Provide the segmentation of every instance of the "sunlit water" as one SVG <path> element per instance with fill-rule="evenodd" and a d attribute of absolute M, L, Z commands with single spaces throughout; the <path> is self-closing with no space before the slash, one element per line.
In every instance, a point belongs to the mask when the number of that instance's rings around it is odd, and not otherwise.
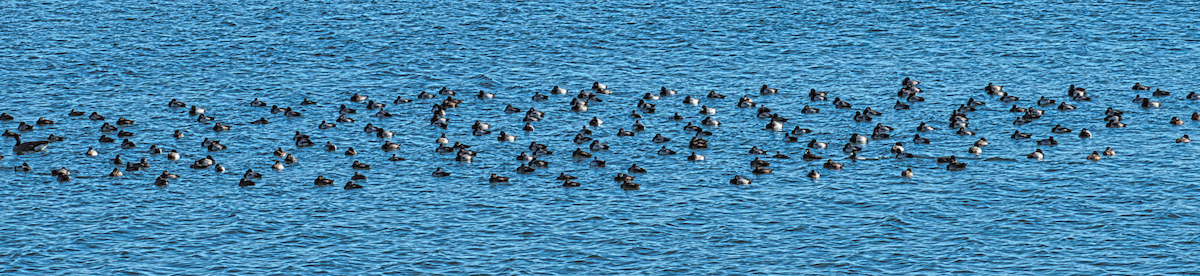
<path fill-rule="evenodd" d="M 1200 7 L 1193 3 L 919 3 L 599 2 L 559 3 L 292 1 L 162 2 L 6 2 L 0 5 L 0 83 L 6 96 L 0 108 L 17 119 L 0 123 L 7 130 L 43 116 L 59 123 L 21 132 L 27 142 L 53 134 L 68 137 L 40 153 L 16 156 L 5 148 L 3 166 L 31 165 L 34 172 L 0 171 L 0 272 L 31 274 L 426 274 L 892 274 L 896 273 L 1161 274 L 1197 271 L 1197 146 L 1172 142 L 1179 136 L 1196 133 L 1198 123 L 1187 119 L 1200 103 L 1183 99 L 1198 84 Z M 821 169 L 821 162 L 800 160 L 806 143 L 783 143 L 784 132 L 761 130 L 767 121 L 734 104 L 744 94 L 788 119 L 785 130 L 798 126 L 815 130 L 799 139 L 830 142 L 831 148 L 814 152 L 846 164 L 841 171 Z M 1044 118 L 1020 127 L 1010 123 L 1019 115 L 981 90 L 989 82 L 1001 85 L 1026 108 L 1042 96 L 1077 105 L 1077 110 L 1059 111 L 1050 106 Z M 686 94 L 717 110 L 706 161 L 688 162 L 686 123 L 700 124 L 699 107 L 681 103 Z M 98 143 L 100 122 L 66 115 L 71 109 L 133 119 L 135 149 L 120 149 L 119 143 Z M 592 137 L 613 147 L 593 154 L 610 163 L 603 169 L 570 157 L 573 135 L 594 116 L 605 120 Z M 457 91 L 464 104 L 448 112 L 449 130 L 429 126 L 432 106 L 446 97 L 393 105 L 397 95 L 409 99 L 445 86 Z M 643 93 L 656 93 L 661 86 L 681 93 L 655 101 L 659 111 L 639 119 L 648 129 L 632 137 L 616 137 L 636 121 L 628 117 Z M 892 139 L 871 141 L 855 162 L 839 150 L 851 133 L 869 134 L 877 122 L 897 128 Z M 976 136 L 959 137 L 947 124 L 951 110 L 971 97 L 988 103 L 969 115 Z M 516 157 L 532 140 L 550 146 L 549 167 L 518 175 Z M 569 98 L 598 80 L 615 91 L 583 113 L 569 112 Z M 938 127 L 929 145 L 905 144 L 908 151 L 924 158 L 896 159 L 887 151 L 892 143 L 910 141 L 920 121 Z M 479 152 L 474 163 L 455 163 L 453 154 L 436 154 L 433 140 L 443 133 Z M 918 79 L 927 101 L 901 111 L 892 110 L 903 77 Z M 1141 109 L 1133 102 L 1135 82 L 1173 92 L 1158 109 Z M 183 109 L 166 107 L 171 98 L 203 108 L 233 130 L 217 133 Z M 106 177 L 117 153 L 130 163 L 145 157 L 152 167 L 117 178 Z M 513 144 L 471 134 L 469 126 L 477 119 L 519 137 Z M 641 190 L 625 191 L 611 178 L 634 162 L 650 171 L 636 176 Z M 547 112 L 532 132 L 522 131 L 522 114 L 503 113 L 506 104 Z M 295 147 L 291 139 L 296 130 L 341 147 L 338 152 Z M 348 97 L 355 92 L 381 102 L 397 117 L 382 119 Z M 397 151 L 382 152 L 383 140 L 361 130 L 368 123 L 396 132 Z M 354 160 L 371 164 L 360 190 L 343 190 Z M 334 121 L 342 104 L 359 110 L 354 122 L 319 131 L 320 121 Z M 248 104 L 254 98 L 300 111 L 304 116 L 290 119 Z M 1127 129 L 1104 128 L 1103 112 L 1108 106 L 1124 110 Z M 804 98 L 810 88 L 853 103 L 854 110 Z M 192 161 L 210 154 L 230 172 L 188 169 Z M 957 155 L 969 168 L 952 173 L 928 157 Z M 300 159 L 281 171 L 270 170 L 280 146 Z M 886 113 L 867 123 L 854 123 L 850 115 L 866 106 Z M 753 176 L 748 162 L 756 157 L 771 161 L 775 173 Z M 1067 86 L 1085 87 L 1094 101 L 1077 103 L 1066 98 Z M 535 103 L 529 97 L 557 85 L 572 92 Z M 184 154 L 177 162 L 146 152 L 151 144 Z M 565 189 L 554 178 L 563 172 L 578 176 L 581 188 Z M 236 185 L 247 168 L 264 173 L 253 187 Z M 182 175 L 164 188 L 151 185 L 163 169 Z M 230 149 L 211 153 L 199 146 L 204 137 L 220 140 Z M 1084 156 L 1111 146 L 1118 154 L 1093 163 Z M 966 151 L 979 136 L 992 141 L 978 157 Z M 56 182 L 49 169 L 71 168 L 74 181 Z M 751 186 L 728 185 L 734 174 L 754 179 Z M 318 174 L 336 180 L 334 187 L 314 187 Z M 510 184 L 488 184 L 491 173 L 512 177 Z M 1023 157 L 1037 147 L 1048 155 L 1040 162 Z M 1034 134 L 1034 140 L 1009 140 L 1013 130 Z M 780 95 L 758 96 L 763 84 L 781 89 Z M 1050 134 L 1056 123 L 1072 128 L 1075 134 Z M 1038 147 L 1035 141 L 1053 136 L 1062 144 Z M 472 97 L 480 89 L 498 95 L 485 101 Z M 1096 133 L 1092 140 L 1075 137 L 1081 127 Z M 674 139 L 661 145 L 649 141 L 656 133 Z M 680 153 L 669 157 L 655 154 L 663 145 Z M 436 166 L 453 174 L 442 179 L 430 175 Z M 822 109 L 820 114 L 800 114 L 804 104 Z M 710 90 L 730 96 L 719 100 L 703 98 Z M 747 153 L 752 145 L 772 152 L 761 156 Z M 1166 123 L 1174 115 L 1187 121 L 1180 127 Z M 913 179 L 898 177 L 906 167 L 916 171 Z M 263 126 L 248 124 L 262 116 L 273 123 Z M 816 182 L 804 176 L 812 169 L 823 175 Z M 96 147 L 99 157 L 84 157 L 86 147 Z M 360 151 L 355 157 L 341 154 L 349 146 Z M 793 159 L 767 158 L 778 150 Z M 177 140 L 169 135 L 177 128 L 187 135 Z M 408 161 L 386 161 L 394 153 Z M 320 104 L 300 106 L 305 97 Z M 686 120 L 667 120 L 675 112 Z"/>

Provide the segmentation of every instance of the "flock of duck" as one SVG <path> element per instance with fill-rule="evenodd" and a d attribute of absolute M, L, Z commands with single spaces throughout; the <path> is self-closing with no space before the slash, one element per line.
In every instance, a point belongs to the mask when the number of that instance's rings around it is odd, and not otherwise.
<path fill-rule="evenodd" d="M 822 167 L 829 170 L 842 170 L 844 165 L 827 156 L 821 156 L 811 150 L 836 146 L 816 139 L 799 139 L 814 131 L 798 126 L 787 129 L 788 119 L 757 103 L 747 95 L 730 102 L 731 106 L 753 114 L 764 122 L 762 129 L 784 133 L 783 142 L 806 144 L 801 160 L 822 162 Z M 910 138 L 890 135 L 895 128 L 878 123 L 869 135 L 849 134 L 849 139 L 839 146 L 851 160 L 872 140 L 897 140 L 886 145 L 895 158 L 918 158 L 905 150 L 905 143 L 920 144 L 931 143 L 921 133 L 938 131 L 938 127 L 923 122 L 913 127 L 917 133 Z M 425 101 L 431 103 L 427 122 L 435 129 L 447 130 L 453 125 L 446 114 L 464 106 L 456 91 L 443 87 L 437 94 L 421 92 L 413 99 L 398 97 L 390 102 L 396 105 Z M 684 124 L 684 117 L 676 113 L 666 118 L 680 123 L 683 130 L 692 134 L 685 146 L 693 152 L 686 156 L 686 161 L 702 161 L 706 158 L 699 154 L 709 147 L 708 137 L 714 134 L 704 129 L 718 127 L 721 123 L 709 115 L 717 114 L 716 108 L 703 105 L 697 108 L 704 119 Z M 608 163 L 591 153 L 610 149 L 608 145 L 593 137 L 604 121 L 597 116 L 581 124 L 570 141 L 580 146 L 569 152 L 571 158 L 592 167 L 605 167 Z M 65 116 L 72 118 L 86 118 L 102 125 L 99 143 L 119 143 L 122 150 L 142 147 L 127 137 L 135 135 L 118 127 L 138 123 L 132 119 L 118 118 L 110 124 L 107 117 L 97 112 L 88 113 L 71 109 Z M 40 116 L 33 125 L 18 121 L 15 131 L 6 129 L 2 136 L 13 141 L 12 153 L 20 155 L 37 153 L 54 148 L 54 143 L 66 138 L 51 134 L 46 140 L 24 141 L 21 134 L 56 122 Z M 545 144 L 530 140 L 527 151 L 512 155 L 522 164 L 512 171 L 491 173 L 486 180 L 491 183 L 509 182 L 508 173 L 528 174 L 551 165 L 540 158 L 556 154 Z M 329 152 L 340 151 L 348 157 L 359 154 L 354 148 L 339 149 L 333 142 L 317 143 L 302 130 L 296 130 L 289 144 L 276 146 L 272 154 L 279 158 L 269 169 L 282 170 L 284 165 L 297 162 L 297 158 L 283 148 L 320 147 Z M 376 112 L 370 117 L 383 118 L 397 116 L 385 111 L 386 104 L 355 93 L 338 108 L 338 117 L 320 123 L 316 129 L 336 128 L 337 124 L 353 122 L 357 110 L 346 105 L 360 105 Z M 1057 102 L 1042 96 L 1032 107 L 1018 107 L 1014 103 L 1009 111 L 1015 114 L 1014 125 L 1023 125 L 1042 118 L 1047 109 L 1069 110 L 1077 108 L 1066 102 Z M 972 98 L 949 113 L 947 129 L 963 137 L 976 135 L 969 128 L 970 114 L 985 103 Z M 430 142 L 428 151 L 453 155 L 456 162 L 471 162 L 478 154 L 462 141 L 451 142 L 443 132 L 440 137 Z M 605 85 L 597 82 L 570 98 L 569 111 L 582 112 L 614 93 Z M 189 116 L 177 119 L 208 123 L 212 132 L 230 131 L 232 127 L 207 115 L 205 109 L 172 98 L 163 108 L 186 109 Z M 654 101 L 678 96 L 676 91 L 663 87 L 656 93 L 644 93 L 627 116 L 637 119 L 647 116 L 659 116 Z M 893 110 L 912 109 L 911 103 L 924 101 L 918 81 L 905 77 L 901 84 Z M 756 175 L 772 173 L 771 162 L 758 157 L 782 159 L 791 158 L 780 151 L 773 155 L 753 145 L 747 173 Z M 524 124 L 522 131 L 534 131 L 534 123 L 545 119 L 546 113 L 533 108 L 522 109 L 509 104 L 503 110 Z M 150 170 L 150 164 L 144 157 L 137 161 L 126 161 L 118 154 L 107 160 L 115 166 L 108 177 L 123 177 L 124 172 Z M 476 120 L 470 127 L 470 133 L 477 137 L 494 136 L 498 142 L 517 142 L 517 135 L 504 131 L 492 132 L 491 124 Z M 635 163 L 612 178 L 622 189 L 639 189 L 635 176 L 649 172 Z M 389 152 L 401 147 L 389 139 L 400 134 L 368 123 L 363 131 L 383 140 L 378 150 Z M 299 111 L 266 103 L 257 98 L 245 104 L 287 117 L 304 117 Z M 210 155 L 192 161 L 190 169 L 226 172 L 226 167 Z M 1005 103 L 1017 102 L 1021 99 L 1004 91 L 1002 87 L 990 83 L 982 88 L 984 94 Z M 358 171 L 370 170 L 370 164 L 355 160 L 351 166 L 356 172 L 342 185 L 346 189 L 364 188 L 355 181 L 367 178 Z M 1106 127 L 1122 129 L 1124 112 L 1110 107 L 1103 114 Z M 949 170 L 963 170 L 969 165 L 952 155 L 932 158 Z M 555 97 L 569 97 L 569 90 L 555 86 L 546 95 L 536 91 L 529 100 L 539 102 Z M 215 156 L 228 147 L 217 140 L 204 137 L 199 146 Z M 173 161 L 182 157 L 177 150 L 166 150 L 151 144 L 147 153 Z M 635 137 L 647 127 L 637 121 L 628 128 L 620 127 L 615 132 L 615 137 Z M 1072 101 L 1091 101 L 1086 89 L 1072 85 L 1066 90 L 1066 97 Z M 868 122 L 883 113 L 868 107 L 856 112 L 851 119 L 859 123 Z M 1084 128 L 1077 131 L 1057 124 L 1050 131 L 1056 134 L 1076 134 L 1083 139 L 1092 138 L 1092 132 Z M 238 182 L 239 186 L 252 186 L 264 175 L 248 167 Z M 49 175 L 60 181 L 71 181 L 75 172 L 65 167 L 49 168 Z M 563 172 L 553 179 L 565 187 L 581 187 L 576 177 Z M 153 185 L 165 186 L 180 176 L 165 170 L 155 178 Z M 1116 153 L 1110 146 L 1084 156 L 1086 160 L 1097 161 Z M 806 96 L 813 103 L 829 101 L 830 94 L 811 89 Z M 1138 95 L 1132 100 L 1143 108 L 1158 108 L 1162 103 Z M 986 138 L 978 138 L 966 152 L 977 155 L 990 143 Z M 854 109 L 852 104 L 834 96 L 830 104 L 837 109 Z M 752 180 L 737 173 L 727 182 L 738 185 L 751 185 Z M 760 96 L 789 93 L 764 85 L 758 89 Z M 313 183 L 318 186 L 334 185 L 336 181 L 317 174 Z M 44 171 L 48 168 L 33 168 L 24 163 L 13 168 L 18 172 Z M 803 116 L 821 113 L 820 109 L 806 105 L 799 109 Z M 704 96 L 716 104 L 727 96 L 713 91 Z M 1015 140 L 1030 139 L 1034 135 L 1014 130 L 1010 137 Z M 681 100 L 686 105 L 700 105 L 700 99 L 685 94 Z M 1046 156 L 1041 149 L 1034 149 L 1025 158 L 1040 160 Z M 439 167 L 428 173 L 435 177 L 448 177 L 452 173 Z M 657 133 L 649 142 L 657 144 L 669 143 L 671 139 Z M 1040 146 L 1055 146 L 1060 142 L 1051 137 L 1035 142 Z M 678 153 L 664 145 L 655 154 L 672 157 Z M 481 100 L 493 99 L 494 94 L 481 91 L 474 96 Z M 80 154 L 91 157 L 101 155 L 96 149 L 90 147 Z M 1153 97 L 1167 97 L 1171 92 L 1156 90 L 1149 94 Z M 16 117 L 3 112 L 0 122 L 12 122 Z M 914 171 L 910 167 L 900 172 L 901 177 L 913 177 Z M 393 153 L 386 161 L 399 162 L 407 160 Z M 1143 91 L 1151 89 L 1137 82 L 1131 90 Z M 170 135 L 177 140 L 186 138 L 180 129 Z M 263 125 L 272 123 L 263 117 L 249 124 Z M 814 180 L 822 176 L 815 169 L 806 174 Z M 1190 137 L 1184 135 L 1175 140 L 1178 144 L 1190 142 Z M 1168 124 L 1179 125 L 1184 121 L 1173 116 Z M 1193 92 L 1185 97 L 1190 100 L 1200 100 L 1200 96 Z M 1200 113 L 1192 113 L 1190 120 L 1200 121 Z M 318 103 L 305 99 L 299 105 L 313 105 Z"/>

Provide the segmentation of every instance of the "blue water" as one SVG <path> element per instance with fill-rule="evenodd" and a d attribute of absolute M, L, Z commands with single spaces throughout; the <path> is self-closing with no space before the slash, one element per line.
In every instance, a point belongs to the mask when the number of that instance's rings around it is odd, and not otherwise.
<path fill-rule="evenodd" d="M 1200 80 L 1200 5 L 1189 2 L 848 2 L 595 1 L 540 3 L 513 2 L 259 1 L 2 1 L 0 16 L 0 110 L 17 118 L 0 124 L 7 131 L 43 116 L 58 123 L 21 132 L 27 142 L 54 134 L 68 138 L 43 152 L 18 156 L 5 149 L 3 167 L 29 163 L 34 172 L 0 171 L 0 273 L 37 274 L 641 274 L 1169 274 L 1197 272 L 1200 202 L 1197 145 L 1172 143 L 1178 136 L 1200 133 L 1189 116 L 1200 104 L 1183 98 Z M 842 171 L 822 169 L 820 161 L 799 160 L 806 143 L 782 143 L 783 132 L 766 131 L 753 110 L 734 107 L 742 94 L 790 119 L 784 129 L 800 126 L 816 131 L 799 138 L 830 142 L 831 148 L 814 152 L 846 164 Z M 1078 105 L 1077 111 L 1048 110 L 1044 119 L 1014 127 L 1008 105 L 982 93 L 987 82 L 1002 85 L 1026 108 L 1041 96 Z M 717 110 L 706 161 L 688 162 L 686 123 L 700 124 L 699 107 L 681 103 L 686 94 Z M 97 142 L 100 122 L 66 115 L 70 109 L 134 119 L 134 150 Z M 570 158 L 571 138 L 592 116 L 605 120 L 592 137 L 613 147 L 593 154 L 610 164 L 600 169 Z M 929 145 L 905 144 L 908 151 L 922 157 L 957 155 L 969 168 L 951 173 L 929 158 L 894 159 L 887 150 L 894 141 L 909 142 L 920 121 L 938 127 Z M 457 90 L 464 104 L 446 113 L 452 124 L 446 131 L 428 125 L 431 107 L 446 97 L 393 105 L 397 95 L 408 99 L 443 87 Z M 656 93 L 661 86 L 681 93 L 655 101 L 659 111 L 639 119 L 648 129 L 632 137 L 615 136 L 635 122 L 627 116 L 644 93 Z M 897 128 L 892 139 L 870 142 L 855 162 L 839 150 L 851 133 L 869 134 L 876 122 Z M 551 147 L 550 166 L 528 174 L 516 174 L 516 157 L 532 140 Z M 950 111 L 971 97 L 988 103 L 969 115 L 976 136 L 959 137 L 946 125 Z M 569 112 L 568 99 L 597 80 L 615 91 L 583 113 Z M 443 134 L 480 152 L 473 163 L 454 162 L 452 154 L 436 154 L 434 139 Z M 904 76 L 919 80 L 926 101 L 900 111 L 891 109 Z M 200 107 L 234 130 L 216 133 L 182 109 L 166 107 L 171 98 Z M 360 152 L 355 156 L 292 145 L 295 130 Z M 1131 99 L 1151 92 L 1129 90 L 1134 82 L 1173 92 L 1158 109 L 1141 109 Z M 532 132 L 520 131 L 522 115 L 502 112 L 506 104 L 547 112 Z M 640 190 L 624 191 L 611 178 L 634 162 L 650 171 L 636 176 Z M 470 133 L 476 119 L 518 136 L 513 144 Z M 107 178 L 117 153 L 131 163 L 146 157 L 150 169 Z M 385 103 L 395 118 L 381 119 L 348 97 L 355 92 Z M 382 140 L 362 131 L 367 122 L 396 132 L 397 151 L 381 152 Z M 320 131 L 317 123 L 334 120 L 342 103 L 359 110 L 355 122 Z M 354 160 L 371 164 L 360 190 L 343 190 Z M 853 103 L 855 109 L 835 109 L 829 101 L 811 102 L 803 95 L 812 88 Z M 254 98 L 304 113 L 289 119 L 248 104 Z M 1104 128 L 1104 109 L 1124 109 L 1127 128 Z M 192 161 L 211 154 L 228 172 L 188 169 Z M 299 162 L 271 171 L 276 147 L 297 155 Z M 886 113 L 869 123 L 854 123 L 850 115 L 866 106 Z M 1087 88 L 1093 102 L 1075 102 L 1065 98 L 1069 84 Z M 751 175 L 749 162 L 756 157 L 772 161 L 773 174 Z M 1055 124 L 1095 132 L 1093 139 L 1049 132 Z M 263 173 L 256 186 L 241 188 L 236 184 L 247 168 Z M 564 190 L 554 178 L 563 172 L 578 176 L 582 187 Z M 529 99 L 557 85 L 572 91 L 540 103 Z M 182 175 L 164 188 L 151 185 L 163 169 Z M 751 145 L 792 156 L 792 160 L 747 154 Z M 211 153 L 199 146 L 204 137 L 220 140 L 230 149 Z M 146 151 L 151 144 L 183 154 L 178 162 Z M 61 167 L 72 169 L 73 181 L 57 182 L 48 170 Z M 1083 157 L 1107 146 L 1118 153 L 1093 163 Z M 966 149 L 981 136 L 992 141 L 977 157 Z M 317 174 L 336 180 L 334 188 L 311 185 Z M 734 174 L 754 179 L 750 186 L 728 185 Z M 512 177 L 510 184 L 488 184 L 491 173 Z M 1037 147 L 1047 153 L 1042 162 L 1023 158 Z M 1013 130 L 1034 134 L 1034 140 L 1009 140 Z M 763 84 L 780 88 L 780 95 L 757 95 Z M 1050 135 L 1062 142 L 1053 148 L 1034 144 Z M 654 154 L 663 145 L 680 152 L 672 157 Z M 661 145 L 649 142 L 659 132 L 674 140 Z M 480 89 L 498 95 L 485 101 L 472 97 Z M 436 166 L 453 173 L 448 178 L 430 176 Z M 711 90 L 730 96 L 722 100 L 702 98 Z M 821 114 L 800 114 L 803 105 L 821 108 Z M 1166 124 L 1172 116 L 1186 120 L 1182 127 Z M 906 167 L 916 171 L 913 179 L 898 177 Z M 261 116 L 273 122 L 264 126 L 248 124 Z M 815 181 L 804 176 L 812 169 L 823 175 Z M 86 147 L 95 147 L 101 155 L 85 157 Z M 177 128 L 187 135 L 177 140 L 169 135 Z M 393 152 L 408 161 L 387 162 Z M 306 97 L 320 104 L 299 106 Z M 675 112 L 686 120 L 667 120 Z"/>

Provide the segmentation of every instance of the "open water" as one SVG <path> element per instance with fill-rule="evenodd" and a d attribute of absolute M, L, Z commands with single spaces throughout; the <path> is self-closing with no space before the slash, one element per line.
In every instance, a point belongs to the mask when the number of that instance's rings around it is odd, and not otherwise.
<path fill-rule="evenodd" d="M 53 134 L 68 137 L 43 152 L 17 156 L 5 148 L 2 166 L 32 165 L 34 172 L 0 171 L 0 274 L 89 274 L 614 274 L 1183 274 L 1200 272 L 1200 174 L 1198 145 L 1173 143 L 1178 136 L 1197 133 L 1200 123 L 1187 120 L 1200 104 L 1182 97 L 1200 85 L 1200 5 L 1190 1 L 1048 1 L 967 3 L 952 1 L 548 1 L 332 1 L 0 1 L 0 111 L 17 117 L 0 123 L 7 131 L 43 116 L 59 123 L 21 132 L 27 142 Z M 764 131 L 753 110 L 734 107 L 742 94 L 790 119 L 784 129 L 800 126 L 816 132 L 799 137 L 832 143 L 816 153 L 847 164 L 840 172 L 800 159 L 805 143 L 782 143 L 783 132 Z M 1029 125 L 1013 126 L 1009 106 L 982 93 L 987 82 L 1003 86 L 1025 108 L 1042 96 L 1077 105 L 1078 110 L 1054 111 Z M 718 110 L 705 162 L 687 162 L 687 123 L 700 124 L 699 107 L 681 103 L 687 94 Z M 72 109 L 134 119 L 134 150 L 97 142 L 100 122 L 66 115 Z M 592 137 L 613 146 L 593 153 L 610 164 L 598 169 L 570 158 L 572 135 L 594 116 L 605 120 Z M 891 159 L 889 144 L 909 141 L 921 121 L 939 127 L 929 145 L 906 144 L 908 151 L 923 157 L 957 155 L 969 167 L 952 173 L 929 158 Z M 464 104 L 447 112 L 452 124 L 446 131 L 429 125 L 430 107 L 446 97 L 393 105 L 397 95 L 408 99 L 443 87 L 457 90 Z M 648 128 L 634 137 L 615 136 L 635 122 L 627 116 L 643 93 L 655 93 L 664 86 L 681 92 L 657 101 L 658 111 L 639 120 Z M 869 134 L 876 122 L 897 128 L 890 140 L 871 141 L 854 161 L 839 150 L 851 133 Z M 550 145 L 549 167 L 517 175 L 515 158 L 532 141 Z M 969 115 L 976 136 L 959 137 L 946 124 L 951 111 L 971 97 L 988 103 Z M 583 113 L 569 112 L 568 99 L 597 80 L 615 91 Z M 460 163 L 433 150 L 441 133 L 480 152 L 473 163 Z M 904 76 L 919 80 L 926 101 L 900 111 L 891 109 Z M 166 107 L 171 98 L 200 107 L 234 130 L 217 133 L 182 109 Z M 770 159 L 774 174 L 750 175 L 751 146 L 791 155 L 793 159 Z M 1151 92 L 1129 90 L 1135 82 L 1173 92 L 1158 109 L 1141 109 L 1131 99 Z M 292 145 L 294 131 L 361 152 L 355 156 Z M 471 135 L 469 125 L 478 120 L 519 136 L 514 144 Z M 145 157 L 152 167 L 117 178 L 106 177 L 117 153 L 131 163 Z M 532 132 L 521 131 L 521 115 L 502 112 L 506 104 L 547 112 Z M 624 191 L 611 178 L 633 162 L 650 171 L 636 176 L 640 190 Z M 373 119 L 364 105 L 347 100 L 355 92 L 384 103 L 395 118 Z M 367 122 L 396 132 L 397 151 L 381 152 L 382 139 L 361 131 Z M 342 190 L 354 160 L 372 164 L 359 190 Z M 342 103 L 359 110 L 354 122 L 319 131 L 317 123 L 335 119 Z M 812 88 L 854 104 L 853 111 L 803 97 Z M 290 119 L 247 104 L 254 98 L 304 113 Z M 1104 128 L 1104 109 L 1124 109 L 1127 128 Z M 189 163 L 210 154 L 230 172 L 188 169 Z M 274 172 L 272 150 L 282 147 L 300 160 Z M 1055 124 L 1094 131 L 1092 140 L 1048 131 Z M 851 115 L 865 106 L 885 112 L 869 123 L 853 123 Z M 1079 103 L 1065 98 L 1069 84 L 1086 88 L 1093 101 Z M 573 92 L 536 103 L 529 97 L 557 85 Z M 236 184 L 247 168 L 264 173 L 256 186 L 241 188 Z M 580 177 L 581 188 L 565 189 L 553 178 L 564 172 Z M 179 162 L 146 152 L 150 144 L 184 154 Z M 151 185 L 162 169 L 182 175 L 165 188 Z M 230 149 L 210 153 L 198 145 L 203 138 L 220 139 Z M 978 157 L 965 151 L 979 136 L 992 141 Z M 1093 163 L 1083 157 L 1107 146 L 1118 153 Z M 56 182 L 49 169 L 71 168 L 74 181 Z M 336 180 L 336 187 L 314 187 L 317 174 Z M 734 174 L 754 179 L 750 186 L 728 185 Z M 490 173 L 513 177 L 508 184 L 488 184 Z M 1038 147 L 1034 141 L 1054 135 L 1061 145 Z M 1023 158 L 1037 147 L 1047 153 L 1042 162 Z M 763 84 L 780 88 L 780 95 L 758 96 Z M 1034 140 L 1009 140 L 1013 130 L 1034 134 Z M 672 157 L 654 154 L 663 145 L 680 152 Z M 674 140 L 661 145 L 649 142 L 659 132 Z M 429 175 L 438 166 L 454 174 L 442 179 Z M 498 95 L 486 101 L 472 97 L 480 89 Z M 821 114 L 800 114 L 804 104 L 823 109 Z M 702 98 L 711 90 L 730 96 L 722 100 Z M 262 127 L 248 124 L 261 116 L 273 122 Z M 1172 116 L 1186 120 L 1182 127 L 1166 124 Z M 914 168 L 915 178 L 898 177 L 905 168 Z M 101 156 L 85 157 L 86 147 L 96 147 Z M 815 181 L 804 176 L 812 169 L 824 175 Z M 184 139 L 169 136 L 176 128 L 185 131 Z M 393 152 L 408 161 L 387 162 Z M 677 111 L 685 121 L 666 119 Z M 305 97 L 320 104 L 300 106 Z"/>

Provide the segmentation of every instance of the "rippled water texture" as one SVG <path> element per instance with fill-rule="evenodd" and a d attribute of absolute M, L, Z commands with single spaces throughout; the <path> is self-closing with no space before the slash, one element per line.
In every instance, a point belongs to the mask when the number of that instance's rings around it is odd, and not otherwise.
<path fill-rule="evenodd" d="M 32 165 L 34 172 L 0 171 L 0 272 L 27 274 L 435 274 L 950 274 L 1163 274 L 1196 272 L 1200 182 L 1196 145 L 1172 143 L 1175 138 L 1196 132 L 1199 123 L 1187 119 L 1200 103 L 1183 98 L 1198 85 L 1200 6 L 1191 2 L 1115 2 L 1107 3 L 811 2 L 595 1 L 542 3 L 334 1 L 5 1 L 0 4 L 0 111 L 17 116 L 0 124 L 6 131 L 43 116 L 59 123 L 21 132 L 27 142 L 53 134 L 67 137 L 44 152 L 18 156 L 4 148 L 2 166 Z M 766 131 L 753 110 L 734 107 L 742 94 L 790 119 L 784 126 L 814 129 L 799 139 L 830 142 L 832 148 L 815 152 L 846 165 L 840 172 L 800 158 L 806 143 L 783 143 L 784 132 Z M 1077 111 L 1048 108 L 1044 119 L 1014 127 L 1008 106 L 980 90 L 989 82 L 1001 85 L 1026 108 L 1041 96 L 1078 105 Z M 707 161 L 687 162 L 688 122 L 700 124 L 699 107 L 681 103 L 687 94 L 718 110 Z M 894 159 L 887 149 L 896 141 L 910 141 L 920 121 L 939 127 L 929 145 L 905 145 L 920 157 L 956 155 L 970 166 L 952 173 L 929 158 Z M 100 122 L 66 115 L 71 109 L 133 119 L 133 150 L 98 141 Z M 605 120 L 592 137 L 613 146 L 593 153 L 610 164 L 600 169 L 570 158 L 572 135 L 594 116 Z M 412 99 L 421 91 L 434 92 L 444 86 L 458 91 L 463 105 L 448 112 L 448 131 L 428 125 L 431 107 L 446 97 L 393 105 L 396 96 Z M 681 94 L 655 101 L 659 110 L 640 119 L 648 128 L 633 137 L 616 137 L 616 130 L 635 123 L 628 115 L 642 95 L 665 86 Z M 851 133 L 869 134 L 876 122 L 897 128 L 892 138 L 870 142 L 855 162 L 839 150 Z M 519 175 L 515 158 L 533 140 L 551 147 L 550 167 Z M 972 97 L 988 103 L 969 115 L 976 136 L 959 137 L 946 124 L 952 109 Z M 569 112 L 569 98 L 598 80 L 615 91 L 585 112 Z M 474 163 L 458 163 L 451 154 L 434 154 L 434 139 L 443 133 L 479 152 Z M 891 109 L 904 76 L 919 80 L 926 101 L 901 111 Z M 791 155 L 793 159 L 770 159 L 773 174 L 750 175 L 751 145 Z M 1141 109 L 1131 99 L 1151 92 L 1129 90 L 1135 82 L 1173 92 L 1158 109 Z M 294 131 L 361 152 L 357 156 L 293 146 Z M 182 108 L 167 108 L 173 98 L 202 108 L 233 130 L 216 133 Z M 106 176 L 117 153 L 131 163 L 145 157 L 151 168 L 115 179 Z M 634 162 L 650 171 L 637 177 L 641 190 L 625 191 L 611 178 Z M 513 144 L 471 134 L 469 125 L 477 120 L 518 136 Z M 532 132 L 522 131 L 521 114 L 503 113 L 506 104 L 547 112 Z M 385 103 L 395 118 L 375 119 L 362 103 L 348 102 L 354 92 Z M 397 152 L 380 151 L 383 140 L 361 130 L 368 123 L 396 132 Z M 320 131 L 317 123 L 334 120 L 342 103 L 359 110 L 355 122 Z M 343 190 L 354 160 L 371 164 L 360 190 Z M 804 96 L 812 88 L 853 103 L 854 109 L 835 109 L 829 101 L 811 102 Z M 1103 111 L 1109 106 L 1125 111 L 1126 129 L 1104 128 Z M 292 152 L 300 160 L 279 172 L 270 169 L 276 147 Z M 304 113 L 289 119 L 248 104 L 254 98 Z M 230 172 L 188 169 L 192 161 L 210 154 Z M 1054 124 L 1093 130 L 1095 139 L 1049 133 Z M 885 112 L 868 123 L 854 123 L 850 115 L 866 106 Z M 1093 102 L 1070 101 L 1064 93 L 1069 84 L 1087 88 Z M 572 92 L 535 103 L 529 97 L 557 85 Z M 242 188 L 236 184 L 247 168 L 264 173 L 255 186 Z M 583 187 L 565 190 L 554 178 L 563 172 L 578 176 Z M 151 184 L 163 169 L 182 175 L 162 189 Z M 230 149 L 211 153 L 199 146 L 204 137 L 220 140 Z M 150 145 L 181 152 L 177 162 L 147 152 Z M 978 157 L 965 151 L 981 136 L 993 141 Z M 1093 163 L 1085 155 L 1111 146 L 1118 154 Z M 56 182 L 49 169 L 71 168 L 75 180 Z M 313 187 L 317 174 L 336 180 L 334 187 Z M 750 186 L 728 185 L 734 174 L 754 179 Z M 513 177 L 508 184 L 488 184 L 490 173 Z M 1037 147 L 1047 153 L 1040 163 L 1023 157 Z M 1054 135 L 1061 145 L 1038 147 L 1034 141 Z M 780 95 L 758 96 L 762 84 L 780 88 Z M 1008 139 L 1014 129 L 1033 134 L 1034 140 Z M 480 89 L 498 95 L 485 101 L 472 97 Z M 680 153 L 671 157 L 654 154 L 663 145 Z M 438 166 L 453 174 L 442 179 L 429 175 Z M 823 109 L 820 114 L 800 114 L 804 104 Z M 710 90 L 731 96 L 722 100 L 703 98 Z M 657 145 L 649 139 L 659 133 L 674 140 Z M 1166 124 L 1173 115 L 1186 120 L 1182 127 Z M 804 176 L 812 169 L 824 175 L 815 182 Z M 898 177 L 906 167 L 916 171 L 913 179 Z M 273 122 L 264 126 L 248 124 L 262 116 Z M 86 147 L 96 147 L 100 156 L 84 157 Z M 169 135 L 177 128 L 187 135 L 177 140 Z M 408 161 L 387 162 L 393 152 Z M 298 105 L 306 97 L 320 104 Z M 686 120 L 667 120 L 675 112 Z"/>

